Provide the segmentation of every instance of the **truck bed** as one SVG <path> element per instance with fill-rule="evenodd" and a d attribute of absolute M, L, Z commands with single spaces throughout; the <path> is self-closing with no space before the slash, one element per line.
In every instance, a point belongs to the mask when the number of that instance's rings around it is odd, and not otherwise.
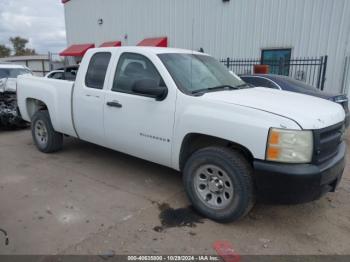
<path fill-rule="evenodd" d="M 75 137 L 77 136 L 74 127 L 72 115 L 72 95 L 74 83 L 70 81 L 50 79 L 41 77 L 29 76 L 18 76 L 17 85 L 17 92 L 18 106 L 23 119 L 30 122 L 36 107 L 45 105 L 50 113 L 52 125 L 56 131 Z"/>

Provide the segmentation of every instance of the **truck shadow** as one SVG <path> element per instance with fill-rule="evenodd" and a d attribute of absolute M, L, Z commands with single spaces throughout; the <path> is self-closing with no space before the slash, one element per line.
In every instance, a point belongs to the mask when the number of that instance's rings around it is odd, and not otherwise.
<path fill-rule="evenodd" d="M 75 157 L 67 157 L 76 163 L 90 166 L 89 170 L 97 170 L 91 175 L 100 180 L 103 179 L 107 184 L 114 184 L 118 180 L 118 184 L 123 186 L 125 190 L 137 188 L 142 196 L 157 203 L 166 203 L 172 207 L 176 201 L 176 206 L 187 208 L 189 204 L 183 191 L 182 178 L 181 173 L 166 167 L 108 149 L 89 143 L 70 138 L 65 139 L 64 151 L 64 155 L 74 155 Z M 256 221 L 263 221 L 266 227 L 273 226 L 277 223 L 289 223 L 287 222 L 311 224 L 321 216 L 325 216 L 330 211 L 334 212 L 334 204 L 338 200 L 330 200 L 333 196 L 337 197 L 337 194 L 329 194 L 320 200 L 309 203 L 296 205 L 278 205 L 271 203 L 258 202 L 249 215 L 240 221 L 233 224 L 238 225 L 242 225 Z M 171 198 L 176 194 L 177 198 Z"/>
<path fill-rule="evenodd" d="M 94 179 L 123 190 L 132 192 L 154 202 L 160 203 L 177 194 L 183 192 L 182 181 L 182 177 L 180 173 L 172 169 L 131 156 L 96 145 L 73 138 L 65 138 L 63 150 L 55 155 L 59 163 L 64 163 L 67 167 Z"/>
<path fill-rule="evenodd" d="M 29 130 L 30 128 L 29 124 L 28 126 L 20 127 L 12 127 L 4 126 L 0 126 L 0 134 L 3 133 L 18 132 L 25 130 Z"/>

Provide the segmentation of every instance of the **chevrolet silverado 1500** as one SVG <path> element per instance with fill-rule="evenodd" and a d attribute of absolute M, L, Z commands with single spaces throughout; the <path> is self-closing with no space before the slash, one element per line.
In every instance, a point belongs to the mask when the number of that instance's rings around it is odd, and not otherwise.
<path fill-rule="evenodd" d="M 263 88 L 253 88 L 231 73 L 213 58 L 205 54 L 176 49 L 144 47 L 93 48 L 85 54 L 75 82 L 24 76 L 18 79 L 18 105 L 23 118 L 32 123 L 32 136 L 37 147 L 41 152 L 49 153 L 61 150 L 65 134 L 182 171 L 185 190 L 194 207 L 205 216 L 220 222 L 233 221 L 247 214 L 254 204 L 256 196 L 283 203 L 300 203 L 317 199 L 327 192 L 334 191 L 341 178 L 344 168 L 345 144 L 343 140 L 345 113 L 340 105 L 315 97 Z"/>

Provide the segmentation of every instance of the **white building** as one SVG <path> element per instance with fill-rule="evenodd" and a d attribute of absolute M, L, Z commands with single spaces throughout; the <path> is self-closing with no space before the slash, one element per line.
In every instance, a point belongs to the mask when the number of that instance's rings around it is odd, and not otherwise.
<path fill-rule="evenodd" d="M 97 46 L 106 41 L 121 41 L 123 45 L 135 45 L 145 38 L 167 36 L 169 46 L 174 47 L 200 50 L 200 48 L 218 58 L 256 58 L 283 57 L 287 58 L 328 56 L 325 87 L 326 91 L 340 92 L 349 88 L 350 75 L 346 79 L 345 68 L 346 57 L 350 55 L 350 0 L 344 0 L 102 0 L 61 0 L 64 4 L 68 45 L 92 43 Z M 309 72 L 297 71 L 307 76 Z"/>

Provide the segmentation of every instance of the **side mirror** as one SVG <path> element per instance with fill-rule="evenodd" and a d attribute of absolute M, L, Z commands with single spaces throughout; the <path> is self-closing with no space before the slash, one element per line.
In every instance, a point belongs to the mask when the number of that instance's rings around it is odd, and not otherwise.
<path fill-rule="evenodd" d="M 158 101 L 161 101 L 165 99 L 167 95 L 168 91 L 166 87 L 164 86 L 159 86 L 159 85 L 155 80 L 151 79 L 143 79 L 135 82 L 132 88 L 133 92 L 138 94 L 143 95 L 154 98 Z"/>

